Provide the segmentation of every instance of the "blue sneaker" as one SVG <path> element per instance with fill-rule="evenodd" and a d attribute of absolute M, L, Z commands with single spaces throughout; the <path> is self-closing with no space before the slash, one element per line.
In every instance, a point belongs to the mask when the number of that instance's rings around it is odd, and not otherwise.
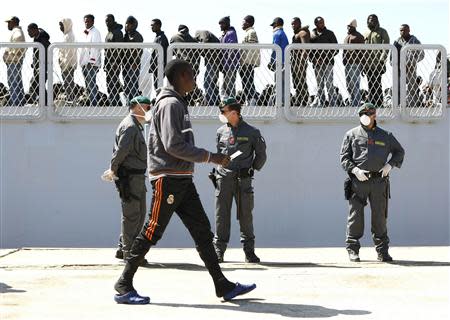
<path fill-rule="evenodd" d="M 148 304 L 150 303 L 150 297 L 141 296 L 137 293 L 138 292 L 134 290 L 122 295 L 116 294 L 114 297 L 115 302 L 119 304 L 135 304 L 139 305 Z"/>
<path fill-rule="evenodd" d="M 237 296 L 245 294 L 255 289 L 256 288 L 256 284 L 247 285 L 243 284 L 241 284 L 237 282 L 235 288 L 223 296 L 224 301 L 228 301 L 236 297 Z"/>

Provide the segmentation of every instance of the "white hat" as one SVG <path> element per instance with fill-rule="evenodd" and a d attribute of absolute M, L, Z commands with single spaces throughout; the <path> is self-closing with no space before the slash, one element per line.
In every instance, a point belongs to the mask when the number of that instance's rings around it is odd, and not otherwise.
<path fill-rule="evenodd" d="M 356 19 L 354 19 L 347 25 L 350 26 L 351 26 L 355 28 L 357 27 L 357 23 Z"/>

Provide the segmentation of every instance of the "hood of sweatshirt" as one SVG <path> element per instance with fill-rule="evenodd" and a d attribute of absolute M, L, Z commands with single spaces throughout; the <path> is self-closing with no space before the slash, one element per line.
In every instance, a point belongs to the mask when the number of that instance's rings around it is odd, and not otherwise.
<path fill-rule="evenodd" d="M 61 20 L 62 23 L 64 27 L 64 34 L 67 34 L 72 31 L 73 22 L 72 21 L 70 18 L 65 18 Z"/>
<path fill-rule="evenodd" d="M 162 88 L 156 98 L 155 105 L 159 103 L 159 101 L 163 99 L 163 98 L 172 97 L 176 98 L 177 99 L 181 102 L 185 104 L 187 103 L 185 99 L 177 92 L 176 92 L 172 86 L 167 86 L 163 88 Z"/>

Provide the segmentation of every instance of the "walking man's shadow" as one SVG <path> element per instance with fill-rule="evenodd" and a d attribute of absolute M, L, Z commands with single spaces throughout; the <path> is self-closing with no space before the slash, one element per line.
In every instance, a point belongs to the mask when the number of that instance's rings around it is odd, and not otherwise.
<path fill-rule="evenodd" d="M 198 304 L 161 303 L 152 303 L 153 305 L 169 307 L 175 307 L 207 309 L 214 309 L 265 314 L 274 314 L 286 317 L 299 318 L 323 318 L 332 317 L 340 315 L 366 315 L 372 313 L 364 310 L 338 310 L 315 305 L 293 304 L 271 303 L 265 303 L 263 299 L 237 299 L 229 302 L 218 305 Z"/>

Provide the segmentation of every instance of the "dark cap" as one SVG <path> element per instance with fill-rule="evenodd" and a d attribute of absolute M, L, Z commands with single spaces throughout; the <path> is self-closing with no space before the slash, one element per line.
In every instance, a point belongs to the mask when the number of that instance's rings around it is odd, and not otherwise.
<path fill-rule="evenodd" d="M 224 23 L 229 25 L 230 23 L 230 16 L 226 16 L 224 17 L 219 20 L 219 24 Z"/>
<path fill-rule="evenodd" d="M 219 107 L 221 111 L 224 107 L 228 106 L 234 110 L 240 110 L 241 106 L 241 104 L 237 101 L 235 97 L 228 97 L 226 98 L 220 102 Z"/>
<path fill-rule="evenodd" d="M 135 105 L 140 104 L 140 105 L 145 104 L 146 104 L 150 105 L 151 103 L 150 99 L 148 97 L 144 96 L 140 95 L 142 96 L 137 96 L 130 100 L 129 110 L 130 109 L 132 109 Z"/>
<path fill-rule="evenodd" d="M 5 22 L 15 21 L 13 22 L 16 22 L 18 24 L 20 21 L 20 19 L 16 16 L 12 16 L 5 20 Z"/>
<path fill-rule="evenodd" d="M 319 16 L 314 19 L 314 24 L 318 23 L 319 22 L 324 20 L 323 17 Z"/>
<path fill-rule="evenodd" d="M 178 31 L 180 31 L 184 29 L 185 29 L 189 30 L 187 26 L 185 25 L 180 24 L 178 28 Z"/>
<path fill-rule="evenodd" d="M 280 17 L 276 17 L 270 25 L 270 26 L 279 25 L 284 25 L 284 22 L 282 18 Z"/>
<path fill-rule="evenodd" d="M 365 103 L 360 107 L 358 109 L 358 115 L 362 115 L 361 114 L 366 112 L 372 109 L 372 110 L 376 110 L 376 106 L 371 103 L 367 103 L 369 102 Z"/>
<path fill-rule="evenodd" d="M 248 15 L 244 17 L 243 20 L 252 25 L 253 25 L 255 21 L 254 16 L 250 15 Z"/>

